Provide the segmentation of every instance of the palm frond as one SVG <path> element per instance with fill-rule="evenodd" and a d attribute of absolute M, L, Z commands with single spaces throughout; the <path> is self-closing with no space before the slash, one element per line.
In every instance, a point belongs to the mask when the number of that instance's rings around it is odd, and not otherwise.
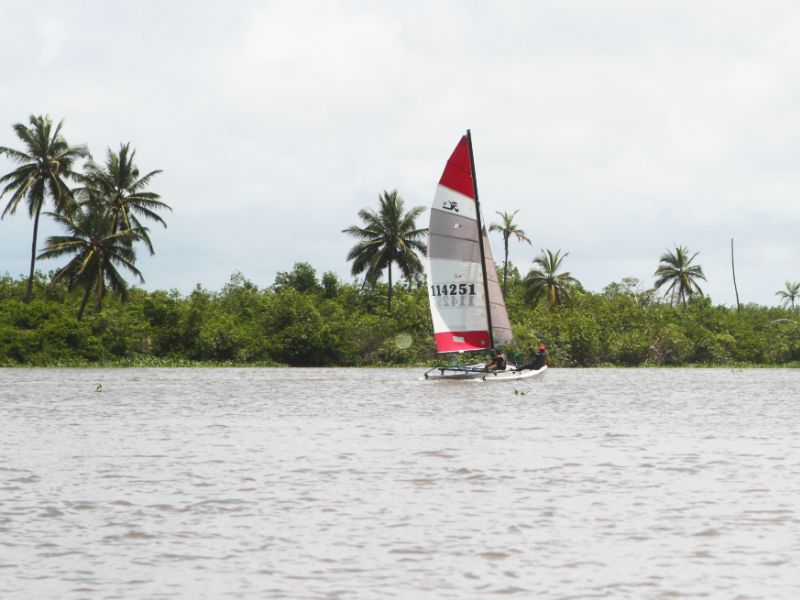
<path fill-rule="evenodd" d="M 8 185 L 0 196 L 4 195 L 12 186 L 16 186 L 16 190 L 8 202 L 6 207 L 3 212 L 1 218 L 8 214 L 14 215 L 20 202 L 28 193 L 36 180 L 33 178 L 27 178 L 29 179 L 18 181 L 20 182 L 15 181 Z"/>
<path fill-rule="evenodd" d="M 17 164 L 29 161 L 34 161 L 35 159 L 28 153 L 11 148 L 7 147 L 0 147 L 0 156 L 4 155 L 11 160 Z"/>

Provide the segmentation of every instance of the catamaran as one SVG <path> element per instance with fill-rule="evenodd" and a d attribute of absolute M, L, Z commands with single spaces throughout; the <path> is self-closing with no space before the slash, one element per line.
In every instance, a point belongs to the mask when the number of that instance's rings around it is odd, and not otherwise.
<path fill-rule="evenodd" d="M 489 350 L 513 344 L 513 336 L 490 247 L 487 232 L 481 218 L 470 130 L 458 142 L 447 163 L 436 190 L 430 216 L 427 267 L 429 301 L 438 353 L 458 353 Z M 434 367 L 424 374 L 426 380 L 513 381 L 539 375 L 547 366 L 535 370 L 518 368 L 510 363 L 504 371 L 489 371 L 483 362 L 467 366 L 445 365 Z"/>

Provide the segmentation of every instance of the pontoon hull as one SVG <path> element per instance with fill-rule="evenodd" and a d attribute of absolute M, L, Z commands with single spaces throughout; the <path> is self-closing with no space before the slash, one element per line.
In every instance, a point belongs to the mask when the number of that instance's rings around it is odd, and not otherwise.
<path fill-rule="evenodd" d="M 462 370 L 452 367 L 440 367 L 425 374 L 425 380 L 430 381 L 458 381 L 499 382 L 518 381 L 535 377 L 543 374 L 547 367 L 546 365 L 537 370 L 520 370 L 510 367 L 504 371 L 499 371 L 487 372 L 478 370 L 483 365 L 475 365 Z"/>

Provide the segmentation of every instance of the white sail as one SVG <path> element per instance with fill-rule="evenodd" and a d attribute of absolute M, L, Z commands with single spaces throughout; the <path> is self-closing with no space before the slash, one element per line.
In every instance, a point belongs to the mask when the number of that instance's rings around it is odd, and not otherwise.
<path fill-rule="evenodd" d="M 493 336 L 495 346 L 504 346 L 511 345 L 513 341 L 513 337 L 505 303 L 495 266 L 490 247 L 486 229 L 484 226 L 483 231 L 483 237 L 486 271 L 488 285 Z"/>

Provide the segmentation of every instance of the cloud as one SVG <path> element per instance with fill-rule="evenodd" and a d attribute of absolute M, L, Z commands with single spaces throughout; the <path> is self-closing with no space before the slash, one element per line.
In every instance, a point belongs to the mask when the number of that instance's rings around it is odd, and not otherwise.
<path fill-rule="evenodd" d="M 142 170 L 165 169 L 152 185 L 173 208 L 167 231 L 158 233 L 156 258 L 141 262 L 149 287 L 220 287 L 235 268 L 263 286 L 300 259 L 349 278 L 345 257 L 351 242 L 340 230 L 356 222 L 358 209 L 375 205 L 380 191 L 398 189 L 409 205 L 428 205 L 447 156 L 466 127 L 473 130 L 480 191 L 488 220 L 496 210 L 519 210 L 518 219 L 535 244 L 511 247 L 511 259 L 525 270 L 540 247 L 569 250 L 567 267 L 592 290 L 629 275 L 650 283 L 660 254 L 677 243 L 698 252 L 709 279 L 706 289 L 717 302 L 734 303 L 729 273 L 729 238 L 735 237 L 742 300 L 770 304 L 785 279 L 797 279 L 800 180 L 793 163 L 800 147 L 800 42 L 796 35 L 800 11 L 793 3 L 588 2 L 426 3 L 379 4 L 345 1 L 280 3 L 240 2 L 234 11 L 209 2 L 63 5 L 55 3 L 0 8 L 8 35 L 0 62 L 11 92 L 0 97 L 0 107 L 10 122 L 0 125 L 0 146 L 16 144 L 9 125 L 37 112 L 65 118 L 68 140 L 88 144 L 96 156 L 131 140 Z M 21 215 L 1 221 L 0 271 L 24 272 L 30 223 Z"/>

